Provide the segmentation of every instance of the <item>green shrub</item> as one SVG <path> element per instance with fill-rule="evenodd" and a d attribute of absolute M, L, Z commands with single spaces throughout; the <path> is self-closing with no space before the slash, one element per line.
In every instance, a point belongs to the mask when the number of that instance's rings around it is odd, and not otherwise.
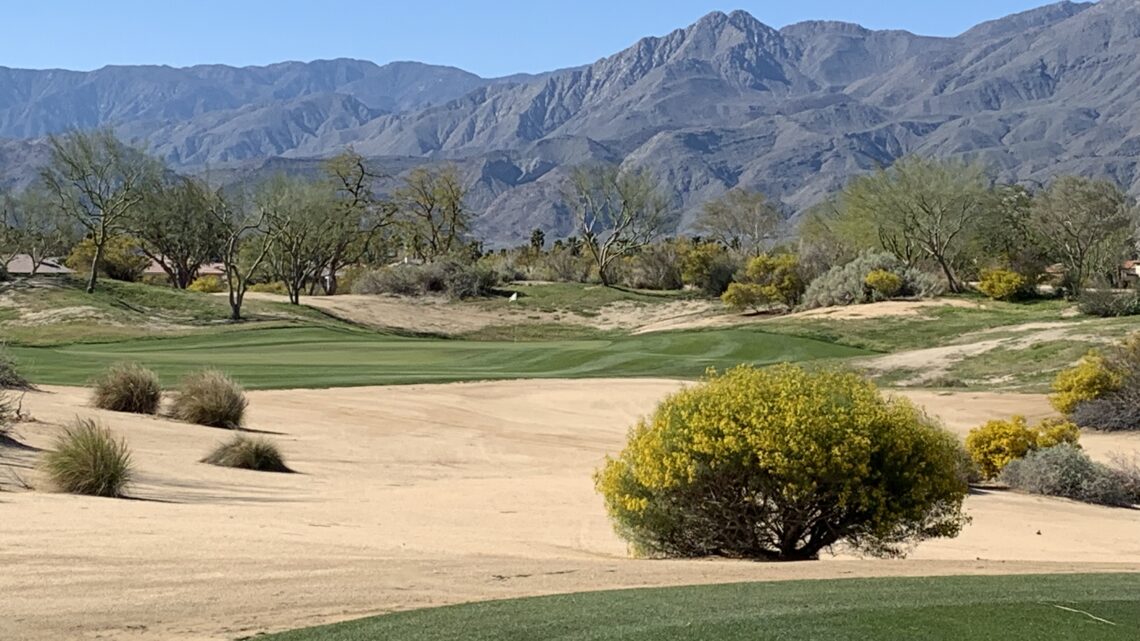
<path fill-rule="evenodd" d="M 293 472 L 286 464 L 277 446 L 268 439 L 238 435 L 229 441 L 218 445 L 202 462 L 217 466 L 257 471 L 283 473 Z"/>
<path fill-rule="evenodd" d="M 111 366 L 93 381 L 93 405 L 98 408 L 111 411 L 142 414 L 157 414 L 160 406 L 162 394 L 159 379 L 154 372 L 136 363 L 120 363 Z"/>
<path fill-rule="evenodd" d="M 483 267 L 464 265 L 454 265 L 445 271 L 444 280 L 444 291 L 451 300 L 462 300 L 487 296 L 502 282 L 495 271 Z"/>
<path fill-rule="evenodd" d="M 867 279 L 872 273 L 881 271 L 895 274 L 903 283 L 894 296 L 922 298 L 932 298 L 945 292 L 945 285 L 930 274 L 908 267 L 894 256 L 886 253 L 867 253 L 844 265 L 835 267 L 809 284 L 803 297 L 802 307 L 807 309 L 858 304 L 885 300 L 890 297 L 869 285 Z"/>
<path fill-rule="evenodd" d="M 784 253 L 773 255 L 763 254 L 752 259 L 747 265 L 743 274 L 738 275 L 740 282 L 731 284 L 722 297 L 723 302 L 732 309 L 739 311 L 750 308 L 758 311 L 773 306 L 780 306 L 790 309 L 796 305 L 803 294 L 804 285 L 799 273 L 799 263 L 796 255 Z"/>
<path fill-rule="evenodd" d="M 682 268 L 682 252 L 686 247 L 682 241 L 662 241 L 645 247 L 633 257 L 633 263 L 629 285 L 634 288 L 650 290 L 678 290 L 684 287 Z"/>
<path fill-rule="evenodd" d="M 0 390 L 28 390 L 32 389 L 32 385 L 25 377 L 20 374 L 15 360 L 11 357 L 3 343 L 0 343 Z"/>
<path fill-rule="evenodd" d="M 103 274 L 112 279 L 127 282 L 138 282 L 152 262 L 138 248 L 137 242 L 131 238 L 123 236 L 116 236 L 106 239 L 100 269 Z M 93 240 L 86 238 L 75 246 L 65 262 L 67 267 L 78 273 L 90 273 L 92 261 L 94 257 L 96 248 Z"/>
<path fill-rule="evenodd" d="M 886 556 L 902 554 L 904 545 L 929 538 L 957 535 L 966 520 L 960 509 L 967 490 L 962 448 L 952 435 L 934 425 L 908 401 L 884 397 L 873 384 L 852 373 L 829 371 L 810 372 L 797 366 L 785 365 L 763 370 L 742 366 L 670 396 L 631 430 L 628 444 L 617 458 L 609 458 L 595 479 L 617 531 L 641 555 L 673 557 L 721 556 L 770 560 L 814 559 L 826 548 L 843 541 L 867 553 Z"/>
<path fill-rule="evenodd" d="M 977 289 L 991 299 L 1001 301 L 1012 301 L 1024 294 L 1028 285 L 1026 277 L 1013 271 L 1002 269 L 993 269 L 983 272 Z"/>
<path fill-rule="evenodd" d="M 1011 488 L 1035 494 L 1066 498 L 1096 504 L 1126 507 L 1132 505 L 1137 499 L 1123 473 L 1091 460 L 1080 448 L 1070 444 L 1062 444 L 1032 452 L 1023 458 L 1012 462 L 1002 471 L 1001 480 Z"/>
<path fill-rule="evenodd" d="M 1074 367 L 1061 371 L 1055 378 L 1052 385 L 1053 393 L 1050 397 L 1050 404 L 1062 414 L 1071 415 L 1080 403 L 1101 398 L 1121 388 L 1124 381 L 1121 373 L 1111 366 L 1100 351 L 1092 350 Z"/>
<path fill-rule="evenodd" d="M 383 268 L 362 274 L 353 287 L 353 293 L 366 295 L 389 294 L 409 296 L 421 296 L 431 294 L 443 294 L 454 300 L 464 299 L 489 295 L 500 282 L 499 275 L 492 269 L 448 260 L 424 265 L 409 264 Z"/>
<path fill-rule="evenodd" d="M 284 282 L 280 281 L 273 281 L 275 282 L 261 283 L 257 283 L 249 286 L 248 291 L 258 293 L 282 295 L 283 296 L 288 294 L 288 289 Z"/>
<path fill-rule="evenodd" d="M 990 421 L 969 433 L 966 440 L 966 448 L 984 480 L 996 478 L 1012 461 L 1019 459 L 1038 449 L 1064 444 L 1076 445 L 1079 439 L 1079 429 L 1073 424 L 1063 421 L 1045 421 L 1034 428 L 1029 427 L 1024 416 L 1014 416 L 1009 421 L 997 420 Z"/>
<path fill-rule="evenodd" d="M 682 279 L 685 285 L 692 286 L 710 298 L 719 297 L 728 289 L 740 267 L 739 262 L 721 245 L 714 243 L 702 243 L 687 249 L 682 255 Z"/>
<path fill-rule="evenodd" d="M 1077 299 L 1078 307 L 1083 314 L 1105 318 L 1133 316 L 1140 315 L 1140 295 L 1135 292 L 1119 292 L 1100 290 L 1083 290 Z"/>
<path fill-rule="evenodd" d="M 870 288 L 875 296 L 885 299 L 893 298 L 899 295 L 903 290 L 904 286 L 904 282 L 901 276 L 892 272 L 881 269 L 876 269 L 867 274 L 864 280 L 866 287 Z"/>
<path fill-rule="evenodd" d="M 170 408 L 171 416 L 184 422 L 211 427 L 230 429 L 237 429 L 242 426 L 248 402 L 241 386 L 222 372 L 215 370 L 202 370 L 184 376 L 173 396 Z"/>
<path fill-rule="evenodd" d="M 226 290 L 221 278 L 215 275 L 205 275 L 197 278 L 186 287 L 189 291 L 201 293 L 219 293 Z"/>
<path fill-rule="evenodd" d="M 589 258 L 580 254 L 569 248 L 560 247 L 551 250 L 540 259 L 540 269 L 543 276 L 546 280 L 561 282 L 570 282 L 583 283 L 588 281 L 592 270 L 592 263 Z"/>
<path fill-rule="evenodd" d="M 74 494 L 108 497 L 120 497 L 132 479 L 133 471 L 130 452 L 125 441 L 115 439 L 112 433 L 92 420 L 78 419 L 57 439 L 54 449 L 44 455 L 43 465 L 53 484 L 62 491 Z"/>

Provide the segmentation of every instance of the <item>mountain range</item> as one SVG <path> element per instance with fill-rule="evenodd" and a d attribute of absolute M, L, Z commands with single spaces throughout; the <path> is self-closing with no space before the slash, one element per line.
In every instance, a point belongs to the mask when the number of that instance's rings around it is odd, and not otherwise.
<path fill-rule="evenodd" d="M 627 49 L 586 66 L 489 80 L 455 68 L 405 62 L 382 65 L 346 59 L 237 68 L 217 64 L 193 67 L 119 66 L 84 72 L 0 68 L 0 187 L 26 185 L 45 156 L 44 136 L 74 128 L 114 127 L 121 137 L 141 141 L 178 171 L 212 173 L 244 181 L 273 171 L 315 172 L 320 160 L 350 145 L 392 176 L 423 163 L 455 162 L 467 179 L 478 234 L 492 246 L 522 242 L 536 226 L 556 237 L 572 233 L 572 220 L 558 198 L 569 168 L 583 162 L 612 162 L 644 168 L 672 190 L 682 226 L 689 225 L 703 203 L 738 185 L 761 190 L 782 202 L 789 215 L 804 211 L 852 178 L 909 154 L 972 158 L 987 163 L 1002 180 L 1043 183 L 1060 172 L 1105 176 L 1140 196 L 1140 1 L 1102 0 L 1098 4 L 1062 2 L 981 24 L 954 38 L 926 37 L 903 31 L 874 31 L 849 23 L 814 21 L 773 29 L 745 12 L 714 13 L 664 36 L 644 38 Z"/>

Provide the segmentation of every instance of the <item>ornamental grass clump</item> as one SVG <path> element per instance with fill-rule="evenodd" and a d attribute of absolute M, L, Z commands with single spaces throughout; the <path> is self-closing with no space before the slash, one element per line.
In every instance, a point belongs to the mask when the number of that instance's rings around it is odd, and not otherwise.
<path fill-rule="evenodd" d="M 105 370 L 93 383 L 93 394 L 92 401 L 94 406 L 101 409 L 119 412 L 142 414 L 157 414 L 161 403 L 162 393 L 159 379 L 154 372 L 136 363 L 119 363 Z"/>
<path fill-rule="evenodd" d="M 229 441 L 218 445 L 202 462 L 218 466 L 257 471 L 284 473 L 292 473 L 291 469 L 285 464 L 283 456 L 277 446 L 270 440 L 258 437 L 249 437 L 239 434 Z"/>
<path fill-rule="evenodd" d="M 170 410 L 171 416 L 185 422 L 211 427 L 230 429 L 238 429 L 242 427 L 248 402 L 240 385 L 219 370 L 202 370 L 183 377 L 171 401 Z"/>
<path fill-rule="evenodd" d="M 104 497 L 120 497 L 133 478 L 133 468 L 130 451 L 125 441 L 116 439 L 108 429 L 89 419 L 76 419 L 56 441 L 54 449 L 44 455 L 43 466 L 54 485 L 60 490 L 68 493 Z"/>

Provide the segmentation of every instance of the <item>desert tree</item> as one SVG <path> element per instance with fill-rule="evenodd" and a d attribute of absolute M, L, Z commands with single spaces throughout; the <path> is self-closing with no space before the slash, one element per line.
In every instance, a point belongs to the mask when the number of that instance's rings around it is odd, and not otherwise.
<path fill-rule="evenodd" d="M 204 181 L 193 177 L 174 176 L 155 184 L 129 218 L 125 226 L 136 241 L 140 250 L 163 270 L 172 286 L 179 289 L 186 289 L 197 277 L 200 267 L 219 255 L 224 233 L 223 227 L 211 211 L 216 196 Z"/>
<path fill-rule="evenodd" d="M 990 208 L 990 181 L 983 166 L 955 161 L 941 161 L 911 157 L 900 160 L 890 167 L 853 180 L 840 195 L 839 205 L 846 230 L 856 236 L 861 229 L 874 234 L 880 246 L 912 267 L 925 259 L 932 262 L 944 273 L 949 291 L 957 292 L 963 289 L 955 271 L 962 254 Z"/>
<path fill-rule="evenodd" d="M 228 301 L 231 311 L 230 320 L 236 322 L 242 320 L 242 309 L 249 286 L 273 246 L 274 239 L 271 235 L 267 223 L 267 213 L 263 210 L 248 206 L 245 194 L 219 190 L 211 194 L 209 212 L 221 231 L 219 249 L 219 257 L 223 263 L 225 283 L 227 287 Z"/>
<path fill-rule="evenodd" d="M 327 256 L 317 270 L 318 281 L 321 273 L 327 274 L 327 279 L 321 281 L 327 295 L 337 294 L 338 274 L 344 267 L 360 261 L 374 249 L 374 242 L 396 221 L 397 208 L 392 202 L 378 198 L 374 192 L 374 181 L 384 176 L 368 165 L 364 158 L 350 148 L 325 162 L 324 171 L 333 188 L 332 202 L 327 222 L 333 229 L 332 240 L 327 248 Z"/>
<path fill-rule="evenodd" d="M 404 178 L 404 184 L 393 192 L 393 199 L 399 213 L 406 241 L 413 254 L 418 258 L 428 261 L 447 255 L 462 248 L 467 234 L 470 230 L 471 216 L 465 205 L 466 190 L 455 167 L 449 166 L 440 169 L 416 168 Z"/>
<path fill-rule="evenodd" d="M 34 185 L 0 203 L 3 219 L 0 223 L 8 230 L 12 251 L 28 256 L 31 266 L 31 275 L 35 275 L 49 259 L 63 255 L 69 250 L 76 240 L 76 224 L 54 204 L 50 194 L 39 185 Z"/>
<path fill-rule="evenodd" d="M 766 244 L 772 242 L 781 220 L 779 209 L 760 192 L 743 189 L 733 189 L 721 197 L 705 204 L 694 225 L 694 231 L 726 246 L 744 252 L 749 256 L 755 257 L 763 254 Z"/>
<path fill-rule="evenodd" d="M 603 284 L 609 287 L 612 283 L 612 266 L 623 257 L 633 253 L 651 242 L 664 231 L 669 222 L 669 203 L 652 177 L 640 170 L 623 170 L 611 165 L 578 166 L 572 173 L 565 198 L 567 204 L 574 213 L 579 231 L 585 240 L 583 244 L 593 259 Z"/>
<path fill-rule="evenodd" d="M 529 248 L 533 253 L 538 254 L 544 250 L 546 243 L 546 238 L 545 231 L 539 227 L 532 230 L 529 241 Z"/>
<path fill-rule="evenodd" d="M 337 225 L 329 218 L 334 218 L 330 192 L 322 183 L 278 175 L 260 187 L 255 197 L 256 207 L 264 217 L 268 233 L 259 241 L 268 248 L 264 255 L 265 266 L 272 276 L 285 284 L 290 303 L 297 305 L 306 284 L 317 277 L 319 271 L 325 264 L 337 237 Z"/>
<path fill-rule="evenodd" d="M 1136 213 L 1128 196 L 1111 182 L 1067 175 L 1056 180 L 1034 200 L 1032 211 L 1032 226 L 1039 240 L 1064 266 L 1073 295 L 1078 294 L 1093 276 L 1114 270 L 1129 249 L 1135 232 Z"/>
<path fill-rule="evenodd" d="M 151 186 L 160 177 L 161 165 L 143 151 L 121 142 L 110 129 L 89 132 L 75 132 L 49 138 L 50 156 L 48 163 L 41 171 L 42 183 L 60 210 L 84 228 L 94 247 L 91 269 L 86 289 L 89 294 L 94 292 L 105 245 L 109 238 L 123 232 L 128 218 L 141 204 Z"/>

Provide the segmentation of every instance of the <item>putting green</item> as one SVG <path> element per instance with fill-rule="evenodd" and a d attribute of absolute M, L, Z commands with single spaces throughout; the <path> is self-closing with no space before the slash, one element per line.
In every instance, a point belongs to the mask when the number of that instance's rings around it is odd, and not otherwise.
<path fill-rule="evenodd" d="M 186 371 L 209 366 L 223 369 L 250 388 L 307 388 L 514 378 L 655 377 L 696 378 L 709 367 L 724 368 L 743 363 L 761 364 L 857 357 L 870 352 L 816 340 L 738 329 L 663 333 L 596 339 L 583 339 L 530 342 L 497 342 L 408 338 L 358 331 L 316 327 L 287 327 L 200 334 L 178 338 L 142 339 L 95 344 L 81 343 L 47 347 L 14 347 L 10 349 L 28 376 L 38 384 L 84 385 L 97 372 L 115 361 L 134 360 L 154 369 L 167 384 Z"/>

